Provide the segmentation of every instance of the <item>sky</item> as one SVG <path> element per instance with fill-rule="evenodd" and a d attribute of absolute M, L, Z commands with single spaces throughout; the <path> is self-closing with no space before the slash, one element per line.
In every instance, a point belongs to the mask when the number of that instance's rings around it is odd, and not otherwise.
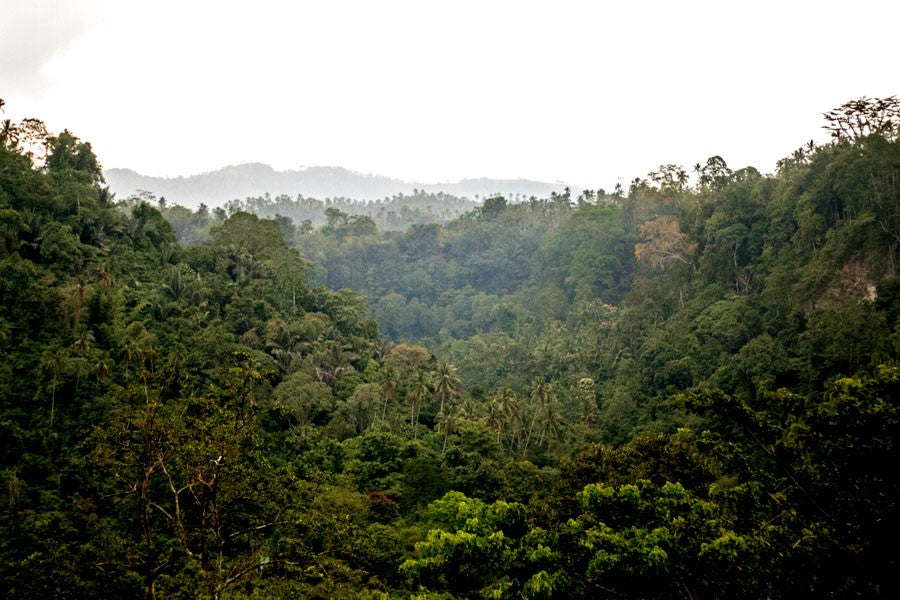
<path fill-rule="evenodd" d="M 882 97 L 900 93 L 896 28 L 900 18 L 900 1 L 613 2 L 520 1 L 255 1 L 0 0 L 0 98 L 6 99 L 5 118 L 40 117 L 52 132 L 68 129 L 91 144 L 104 167 L 125 167 L 153 176 L 189 175 L 243 162 L 264 162 L 282 170 L 326 164 L 428 184 L 470 177 L 525 178 L 610 190 L 669 162 L 689 167 L 720 154 L 733 169 L 752 165 L 765 172 L 809 139 L 826 140 L 821 113 L 859 96 Z"/>

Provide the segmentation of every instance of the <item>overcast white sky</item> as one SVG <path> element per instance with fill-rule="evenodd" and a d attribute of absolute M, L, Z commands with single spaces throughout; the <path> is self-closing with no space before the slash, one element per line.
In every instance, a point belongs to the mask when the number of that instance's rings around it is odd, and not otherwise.
<path fill-rule="evenodd" d="M 765 171 L 811 137 L 824 141 L 821 113 L 851 98 L 900 94 L 897 39 L 900 1 L 608 2 L 395 1 L 323 2 L 226 1 L 0 0 L 0 97 L 7 100 L 7 118 L 40 117 L 55 131 L 67 128 L 91 143 L 105 167 L 127 167 L 149 175 L 187 175 L 241 162 L 266 162 L 280 169 L 336 164 L 358 171 L 426 182 L 473 177 L 529 178 L 611 189 L 664 163 L 690 165 L 720 153 L 733 168 L 751 165 Z"/>

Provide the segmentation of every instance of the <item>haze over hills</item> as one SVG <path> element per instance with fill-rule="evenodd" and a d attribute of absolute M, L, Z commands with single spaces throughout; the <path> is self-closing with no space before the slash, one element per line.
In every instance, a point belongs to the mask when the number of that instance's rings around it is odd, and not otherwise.
<path fill-rule="evenodd" d="M 400 193 L 409 194 L 415 189 L 431 192 L 443 192 L 455 196 L 473 199 L 496 195 L 546 198 L 553 192 L 562 192 L 567 184 L 560 182 L 553 183 L 521 179 L 507 180 L 483 178 L 431 184 L 404 181 L 379 175 L 363 174 L 340 167 L 311 167 L 293 170 L 279 171 L 266 164 L 247 163 L 224 167 L 215 171 L 171 178 L 146 176 L 129 169 L 115 168 L 106 170 L 104 174 L 111 190 L 121 199 L 135 194 L 140 190 L 151 192 L 158 197 L 165 197 L 169 202 L 193 208 L 203 203 L 213 207 L 231 200 L 266 194 L 312 197 L 316 198 L 341 197 L 357 200 L 378 200 Z M 573 187 L 573 194 L 581 191 Z"/>

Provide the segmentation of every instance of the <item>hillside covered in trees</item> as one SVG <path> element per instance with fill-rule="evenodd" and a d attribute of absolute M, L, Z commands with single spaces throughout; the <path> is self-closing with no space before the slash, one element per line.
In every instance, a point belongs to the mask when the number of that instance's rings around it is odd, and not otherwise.
<path fill-rule="evenodd" d="M 900 351 L 900 102 L 890 99 L 853 101 L 826 115 L 832 143 L 804 145 L 767 175 L 711 157 L 692 171 L 667 164 L 623 189 L 521 200 L 493 197 L 458 218 L 390 224 L 367 213 L 320 205 L 326 223 L 290 216 L 303 200 L 258 198 L 195 211 L 139 198 L 117 201 L 108 190 L 92 148 L 68 131 L 49 135 L 39 121 L 6 122 L 0 132 L 0 479 L 0 586 L 10 598 L 293 598 L 693 598 L 896 597 L 896 584 Z"/>

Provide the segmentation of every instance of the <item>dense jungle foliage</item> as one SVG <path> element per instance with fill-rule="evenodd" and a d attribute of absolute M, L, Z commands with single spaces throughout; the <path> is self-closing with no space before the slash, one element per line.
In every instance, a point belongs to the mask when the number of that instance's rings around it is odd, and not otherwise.
<path fill-rule="evenodd" d="M 92 147 L 67 131 L 50 135 L 39 121 L 5 122 L 0 133 L 0 587 L 10 598 L 692 598 L 897 597 L 898 558 L 900 335 L 900 102 L 892 99 L 852 101 L 826 115 L 832 143 L 805 146 L 780 162 L 775 175 L 731 168 L 718 156 L 695 166 L 693 176 L 669 164 L 621 189 L 514 202 L 498 196 L 451 222 L 377 224 L 373 218 L 327 206 L 322 226 L 289 218 L 292 199 L 253 199 L 197 212 L 140 197 L 118 201 L 107 191 Z"/>

